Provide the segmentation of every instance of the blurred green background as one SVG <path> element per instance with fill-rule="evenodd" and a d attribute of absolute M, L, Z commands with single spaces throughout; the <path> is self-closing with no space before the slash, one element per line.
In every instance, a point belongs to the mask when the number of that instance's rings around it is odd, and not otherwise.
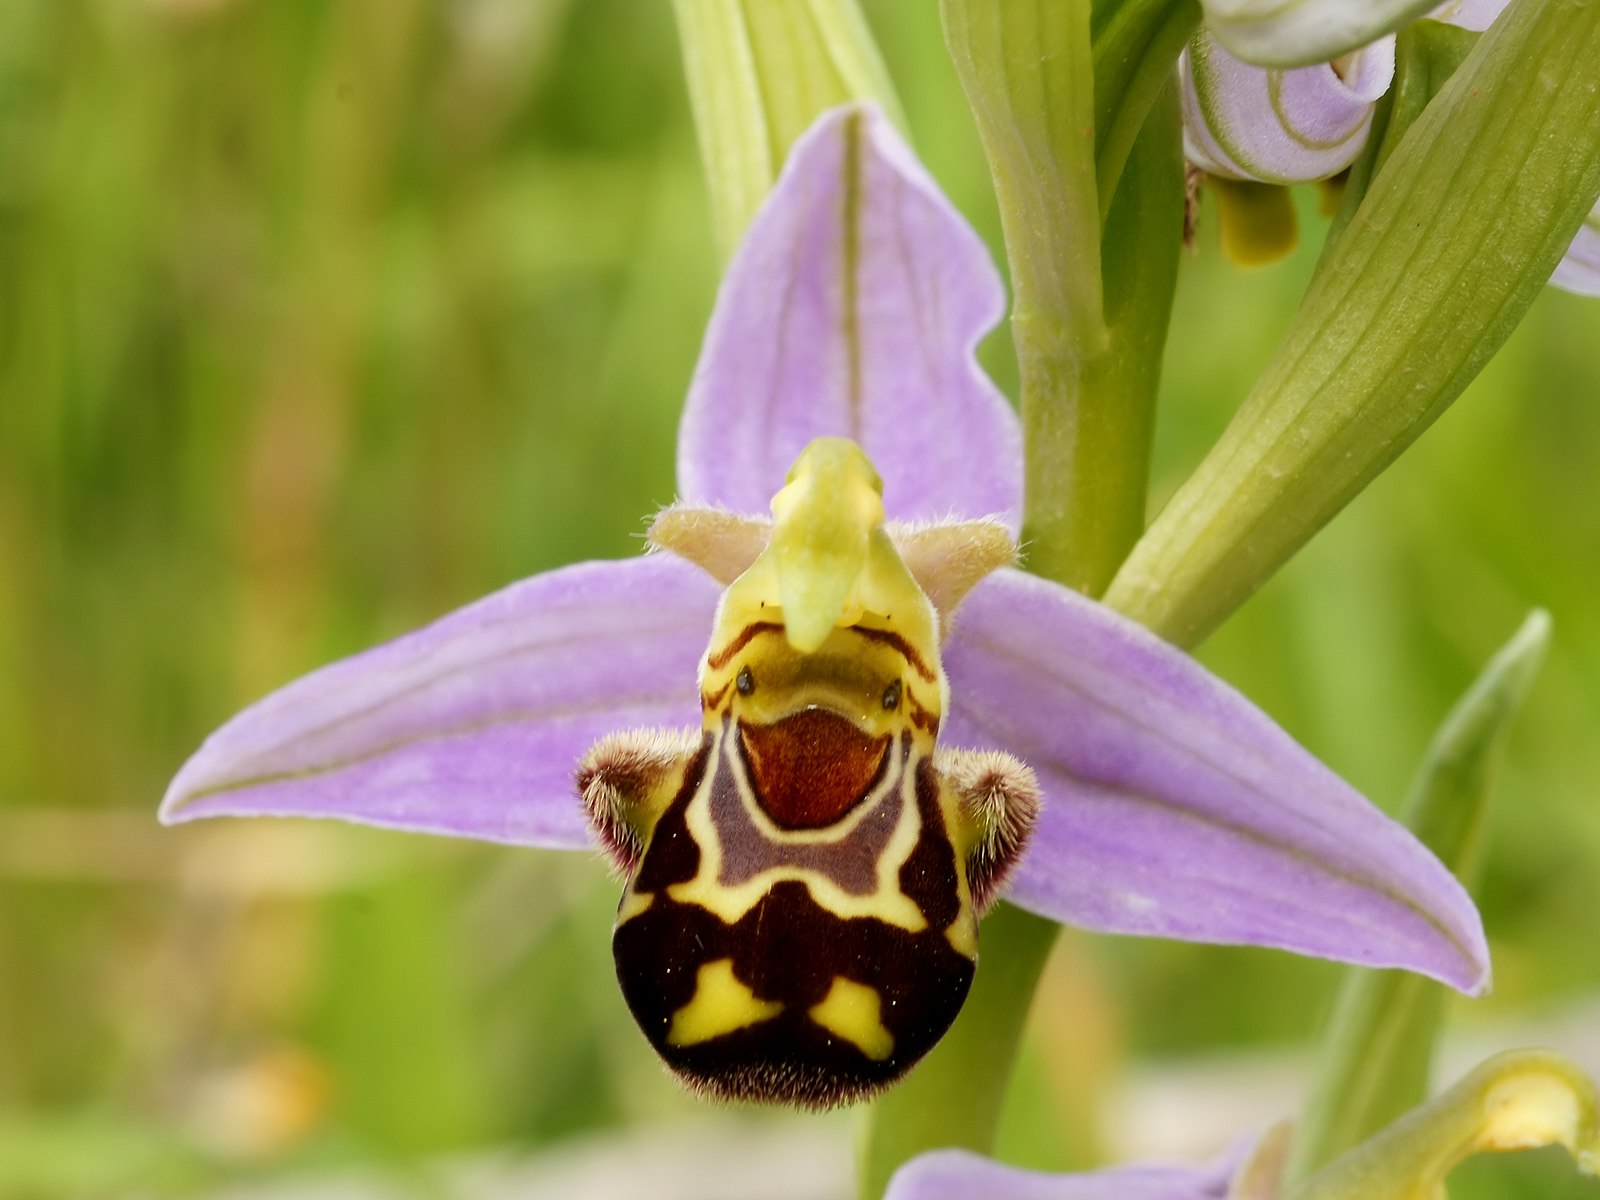
<path fill-rule="evenodd" d="M 612 982 L 607 934 L 616 887 L 598 861 L 334 827 L 244 823 L 160 830 L 153 813 L 167 780 L 208 731 L 267 689 L 525 575 L 571 560 L 635 553 L 644 515 L 673 496 L 671 439 L 715 286 L 715 258 L 668 5 L 630 0 L 5 0 L 0 5 L 0 1198 L 207 1195 L 232 1182 L 374 1177 L 399 1196 L 443 1194 L 425 1167 L 440 1153 L 532 1152 L 585 1132 L 671 1128 L 702 1113 L 666 1079 L 630 1023 Z M 1433 727 L 1489 654 L 1536 604 L 1553 612 L 1556 639 L 1503 776 L 1482 902 L 1497 962 L 1494 996 L 1453 1008 L 1455 1058 L 1539 1037 L 1600 1072 L 1600 305 L 1551 291 L 1453 411 L 1200 652 L 1378 804 L 1394 807 Z M 1291 1108 L 1337 970 L 1279 954 L 1068 935 L 1041 991 L 1002 1146 L 1017 1161 L 1060 1167 L 1127 1152 L 1205 1152 Z M 1210 211 L 1183 271 L 1158 436 L 1155 505 L 1198 459 L 1266 359 L 1311 268 L 1321 227 L 1307 190 L 1303 250 L 1276 269 L 1242 275 L 1219 257 Z M 934 5 L 867 2 L 922 156 L 997 250 L 998 222 L 972 124 L 942 48 Z M 1539 1157 L 1465 1171 L 1460 1195 L 1584 1195 L 1561 1162 Z M 737 1117 L 738 1129 L 799 1121 L 847 1149 L 848 1118 Z M 1009 391 L 1015 374 L 1000 336 L 985 357 Z"/>

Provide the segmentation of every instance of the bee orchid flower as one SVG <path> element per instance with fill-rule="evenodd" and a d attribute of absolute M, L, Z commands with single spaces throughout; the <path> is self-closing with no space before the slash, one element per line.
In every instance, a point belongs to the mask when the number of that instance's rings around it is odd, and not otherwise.
<path fill-rule="evenodd" d="M 1488 984 L 1487 952 L 1477 911 L 1451 875 L 1416 839 L 1347 786 L 1248 701 L 1185 654 L 1099 603 L 1012 566 L 1021 505 L 1021 434 L 1013 409 L 975 364 L 974 348 L 1003 312 L 1003 288 L 987 252 L 886 121 L 871 108 L 830 111 L 799 142 L 725 277 L 680 424 L 677 503 L 655 519 L 652 554 L 564 567 L 512 585 L 404 637 L 312 673 L 249 707 L 212 735 L 174 779 L 161 811 L 169 823 L 222 815 L 319 817 L 537 847 L 606 850 L 627 877 L 613 940 L 620 985 L 649 1041 L 690 1086 L 713 1094 L 823 1106 L 866 1095 L 898 1077 L 940 1037 L 961 1006 L 977 959 L 977 917 L 999 894 L 1032 911 L 1094 930 L 1262 946 L 1423 973 L 1475 994 Z"/>

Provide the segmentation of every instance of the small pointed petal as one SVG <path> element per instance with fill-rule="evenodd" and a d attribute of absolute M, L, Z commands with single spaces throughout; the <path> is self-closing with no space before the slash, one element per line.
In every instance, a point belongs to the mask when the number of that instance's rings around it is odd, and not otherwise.
<path fill-rule="evenodd" d="M 1051 582 L 1004 569 L 977 587 L 961 610 L 945 657 L 953 699 L 948 744 L 1005 747 L 1037 771 L 1045 798 L 1036 833 L 1007 894 L 1012 901 L 1043 915 L 1094 930 L 1274 947 L 1367 965 L 1408 968 L 1474 994 L 1488 986 L 1487 950 L 1477 909 L 1455 879 L 1412 835 L 1359 796 L 1244 698 L 1180 651 L 1112 611 Z"/>
<path fill-rule="evenodd" d="M 773 523 L 769 517 L 736 513 L 723 509 L 694 507 L 676 503 L 660 511 L 649 528 L 647 537 L 652 547 L 669 552 L 697 565 L 724 587 L 730 584 L 752 566 L 771 540 Z"/>
<path fill-rule="evenodd" d="M 1228 1200 L 1279 1200 L 1283 1193 L 1285 1174 L 1296 1134 L 1295 1125 L 1290 1121 L 1280 1121 L 1269 1128 L 1241 1158 L 1229 1185 Z"/>
<path fill-rule="evenodd" d="M 1551 284 L 1575 294 L 1592 297 L 1600 297 L 1600 204 L 1597 204 L 1581 227 L 1574 241 L 1552 276 Z"/>
<path fill-rule="evenodd" d="M 168 824 L 212 815 L 329 817 L 394 828 L 519 844 L 577 848 L 591 843 L 573 781 L 578 760 L 597 738 L 630 726 L 693 724 L 697 716 L 696 667 L 710 629 L 718 588 L 696 568 L 665 555 L 624 561 L 584 563 L 543 574 L 510 586 L 409 635 L 318 670 L 259 701 L 218 730 L 186 764 L 170 787 L 160 814 Z"/>
<path fill-rule="evenodd" d="M 963 1150 L 941 1150 L 919 1156 L 902 1167 L 892 1179 L 883 1200 L 1037 1200 L 1225 1200 L 1232 1168 L 1229 1161 L 1202 1167 L 1131 1165 L 1085 1174 L 1052 1174 L 1011 1167 Z"/>
<path fill-rule="evenodd" d="M 969 521 L 950 521 L 927 524 L 889 524 L 887 531 L 899 554 L 940 615 L 943 634 L 947 634 L 951 615 L 968 594 L 985 576 L 1016 561 L 1017 547 L 1009 531 L 996 519 Z"/>
<path fill-rule="evenodd" d="M 1179 59 L 1186 157 L 1203 170 L 1222 177 L 1285 184 L 1325 179 L 1348 167 L 1364 145 L 1371 127 L 1375 102 L 1385 94 L 1393 80 L 1395 68 L 1395 38 L 1385 37 L 1334 64 L 1325 63 L 1291 69 L 1267 68 L 1246 63 L 1224 49 L 1210 32 L 1200 31 Z"/>
<path fill-rule="evenodd" d="M 1002 284 L 982 242 L 947 201 L 888 122 L 873 109 L 845 108 L 826 114 L 795 146 L 778 184 L 753 223 L 723 282 L 680 428 L 678 475 L 680 493 L 689 504 L 761 513 L 806 444 L 819 436 L 847 436 L 861 445 L 882 476 L 889 518 L 907 520 L 1000 514 L 1016 529 L 1021 501 L 1021 437 L 1015 413 L 974 361 L 975 347 L 1004 311 Z"/>

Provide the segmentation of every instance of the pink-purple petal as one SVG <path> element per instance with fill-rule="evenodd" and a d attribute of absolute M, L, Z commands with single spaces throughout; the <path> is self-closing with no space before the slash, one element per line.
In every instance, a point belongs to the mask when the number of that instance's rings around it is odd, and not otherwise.
<path fill-rule="evenodd" d="M 1596 204 L 1553 274 L 1551 284 L 1581 296 L 1600 297 L 1600 203 Z"/>
<path fill-rule="evenodd" d="M 895 1173 L 883 1200 L 1113 1200 L 1225 1200 L 1232 1172 L 1232 1156 L 1206 1167 L 1131 1165 L 1085 1174 L 1055 1174 L 1019 1169 L 961 1150 L 940 1150 L 916 1157 Z"/>
<path fill-rule="evenodd" d="M 1261 67 L 1242 61 L 1225 49 L 1204 29 L 1192 41 L 1179 60 L 1186 154 L 1190 161 L 1213 175 L 1281 184 L 1313 181 L 1330 177 L 1350 165 L 1368 137 L 1375 103 L 1391 86 L 1395 68 L 1393 36 L 1385 37 L 1341 60 L 1337 70 L 1331 63 L 1288 69 Z"/>
<path fill-rule="evenodd" d="M 800 450 L 817 436 L 842 435 L 858 441 L 882 475 L 889 518 L 904 520 L 1002 515 L 1015 532 L 1021 503 L 1021 435 L 1015 413 L 973 358 L 977 343 L 1004 313 L 1000 278 L 981 240 L 947 201 L 887 120 L 871 108 L 844 108 L 827 113 L 795 144 L 780 179 L 747 233 L 722 285 L 680 427 L 677 484 L 688 503 L 762 514 Z"/>
<path fill-rule="evenodd" d="M 979 585 L 958 614 L 945 660 L 953 697 L 947 744 L 1001 747 L 1023 758 L 1039 774 L 1045 801 L 1033 840 L 1015 876 L 1007 898 L 1038 913 L 1093 930 L 1272 947 L 1371 966 L 1408 968 L 1474 994 L 1488 986 L 1487 950 L 1477 909 L 1454 878 L 1425 847 L 1321 764 L 1247 700 L 1185 654 L 1110 610 L 1058 585 L 1006 568 Z"/>
<path fill-rule="evenodd" d="M 1448 0 L 1427 15 L 1432 19 L 1475 32 L 1485 32 L 1506 8 L 1509 0 Z"/>
<path fill-rule="evenodd" d="M 591 841 L 572 783 L 576 762 L 592 742 L 608 732 L 640 725 L 692 725 L 699 719 L 695 669 L 707 638 L 719 588 L 688 563 L 663 555 L 569 566 L 514 584 L 408 635 L 315 671 L 245 709 L 211 736 L 174 779 L 160 812 L 167 823 L 212 816 L 294 816 L 335 818 L 393 828 L 527 845 L 579 848 Z"/>

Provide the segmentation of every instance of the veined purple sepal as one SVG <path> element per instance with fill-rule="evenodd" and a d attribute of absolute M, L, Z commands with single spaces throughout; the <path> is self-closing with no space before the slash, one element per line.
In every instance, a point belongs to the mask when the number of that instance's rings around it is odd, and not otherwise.
<path fill-rule="evenodd" d="M 569 566 L 512 585 L 401 638 L 315 671 L 253 704 L 212 734 L 171 783 L 160 813 L 166 823 L 216 816 L 291 816 L 335 818 L 406 830 L 528 845 L 579 849 L 591 841 L 572 783 L 577 760 L 598 737 L 629 725 L 692 725 L 699 710 L 694 676 L 717 597 L 718 586 L 686 562 L 663 555 Z"/>
<path fill-rule="evenodd" d="M 853 107 L 828 112 L 794 147 L 777 185 L 754 220 L 723 282 L 679 429 L 679 492 L 688 503 L 761 514 L 804 445 L 821 436 L 848 436 L 864 449 L 882 476 L 887 515 L 892 521 L 1001 515 L 1015 533 L 1021 507 L 1021 433 L 1015 412 L 974 360 L 977 343 L 1005 312 L 1004 292 L 986 247 L 938 189 L 887 120 L 873 108 Z"/>
<path fill-rule="evenodd" d="M 1489 984 L 1487 948 L 1476 906 L 1447 869 L 1407 830 L 1374 807 L 1294 741 L 1249 701 L 1182 652 L 1112 611 L 1058 585 L 1007 568 L 979 584 L 961 611 L 945 657 L 952 684 L 951 743 L 1005 747 L 1037 771 L 1044 797 L 1036 833 L 1008 892 L 1011 901 L 1054 919 L 1100 931 L 1273 947 L 1375 967 L 1404 967 L 1475 995 Z"/>

